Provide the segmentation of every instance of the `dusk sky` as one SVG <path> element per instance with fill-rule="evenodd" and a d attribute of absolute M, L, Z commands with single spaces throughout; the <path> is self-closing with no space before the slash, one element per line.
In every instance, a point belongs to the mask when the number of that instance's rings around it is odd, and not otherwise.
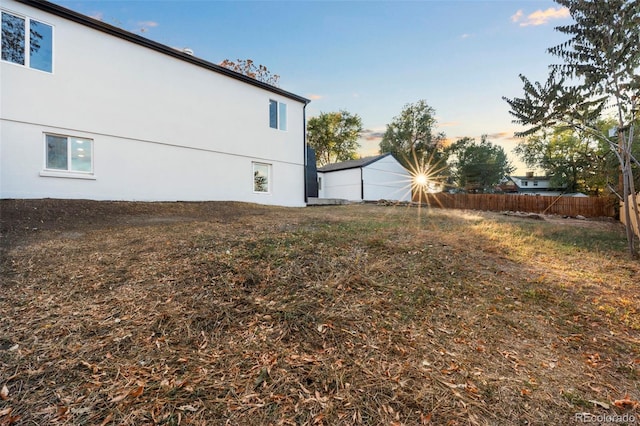
<path fill-rule="evenodd" d="M 567 39 L 553 27 L 571 22 L 568 12 L 552 1 L 481 0 L 475 1 L 216 1 L 148 0 L 144 1 L 56 0 L 55 3 L 175 48 L 191 48 L 198 57 L 213 62 L 250 58 L 280 76 L 280 87 L 313 100 L 307 108 L 308 117 L 344 109 L 361 117 L 366 131 L 361 141 L 361 155 L 375 154 L 386 125 L 401 112 L 404 105 L 423 99 L 435 109 L 439 127 L 451 141 L 467 136 L 479 139 L 481 134 L 488 134 L 490 140 L 503 146 L 521 174 L 524 170 L 511 151 L 516 143 L 512 133 L 519 128 L 511 122 L 508 106 L 500 97 L 516 97 L 522 94 L 520 72 L 532 80 L 546 80 L 549 64 L 558 60 L 545 50 Z"/>

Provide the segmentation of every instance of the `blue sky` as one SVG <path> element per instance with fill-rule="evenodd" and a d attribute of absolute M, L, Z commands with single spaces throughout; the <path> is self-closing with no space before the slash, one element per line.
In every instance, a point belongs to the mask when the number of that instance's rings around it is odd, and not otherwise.
<path fill-rule="evenodd" d="M 555 26 L 571 22 L 567 12 L 551 1 L 486 0 L 342 1 L 310 1 L 118 0 L 55 0 L 58 4 L 136 33 L 172 47 L 192 49 L 198 57 L 217 63 L 225 59 L 252 59 L 280 76 L 280 87 L 313 100 L 307 109 L 308 117 L 343 109 L 360 116 L 367 131 L 361 140 L 363 155 L 375 154 L 386 125 L 399 114 L 405 104 L 424 99 L 435 109 L 440 129 L 453 141 L 465 136 L 478 138 L 487 133 L 490 140 L 503 146 L 520 172 L 525 171 L 511 152 L 516 143 L 512 133 L 519 128 L 513 124 L 502 96 L 514 97 L 522 95 L 522 87 L 518 74 L 522 73 L 533 80 L 545 80 L 549 64 L 555 60 L 545 49 L 565 41 L 565 36 L 554 30 Z"/>

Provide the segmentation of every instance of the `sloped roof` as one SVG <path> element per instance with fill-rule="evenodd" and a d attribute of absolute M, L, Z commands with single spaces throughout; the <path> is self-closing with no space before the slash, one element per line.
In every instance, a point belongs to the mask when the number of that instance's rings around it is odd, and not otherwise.
<path fill-rule="evenodd" d="M 528 180 L 547 181 L 551 179 L 550 177 L 546 176 L 518 176 L 512 175 L 507 177 L 511 179 Z"/>
<path fill-rule="evenodd" d="M 380 155 L 365 157 L 360 159 L 352 160 L 336 163 L 326 165 L 317 169 L 319 173 L 320 172 L 330 172 L 334 171 L 351 169 L 364 167 L 392 154 L 390 153 Z"/>
<path fill-rule="evenodd" d="M 184 52 L 129 32 L 122 29 L 76 12 L 45 0 L 15 0 L 18 2 L 55 15 L 105 33 L 139 45 L 169 56 L 173 57 L 220 74 L 222 74 L 243 82 L 303 103 L 307 104 L 311 101 L 303 97 L 262 82 L 205 60 L 188 54 Z"/>

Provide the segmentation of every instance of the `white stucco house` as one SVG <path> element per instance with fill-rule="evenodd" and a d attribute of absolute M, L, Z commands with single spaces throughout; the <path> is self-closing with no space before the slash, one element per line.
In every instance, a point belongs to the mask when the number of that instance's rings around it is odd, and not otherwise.
<path fill-rule="evenodd" d="M 229 200 L 288 206 L 306 206 L 305 181 L 305 108 L 309 101 L 303 97 L 260 82 L 194 56 L 190 52 L 177 50 L 45 1 L 35 0 L 3 0 L 0 4 L 2 16 L 2 52 L 0 66 L 0 198 L 50 198 L 112 200 L 173 201 Z"/>
<path fill-rule="evenodd" d="M 351 201 L 375 201 L 379 200 L 406 201 L 411 201 L 411 174 L 390 153 L 381 155 L 331 164 L 318 168 L 318 198 L 324 198 L 343 199 Z"/>

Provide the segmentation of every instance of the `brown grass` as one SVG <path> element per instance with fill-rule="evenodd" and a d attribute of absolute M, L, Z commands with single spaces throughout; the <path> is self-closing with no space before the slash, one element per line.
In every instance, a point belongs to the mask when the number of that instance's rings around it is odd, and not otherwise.
<path fill-rule="evenodd" d="M 577 413 L 630 416 L 640 422 L 640 265 L 627 259 L 624 237 L 617 223 L 536 220 L 486 213 L 369 205 L 292 209 L 230 203 L 118 203 L 44 200 L 40 201 L 1 201 L 0 356 L 0 424 L 190 425 L 221 424 L 275 425 L 396 424 L 569 424 Z"/>

